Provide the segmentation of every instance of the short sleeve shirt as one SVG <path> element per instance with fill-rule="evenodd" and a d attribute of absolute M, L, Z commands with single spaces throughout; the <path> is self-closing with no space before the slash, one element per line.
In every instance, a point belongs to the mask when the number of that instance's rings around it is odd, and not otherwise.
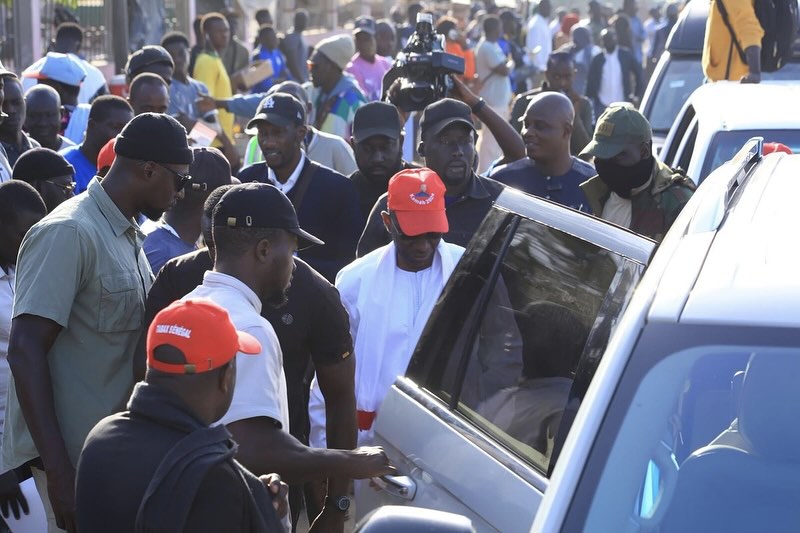
<path fill-rule="evenodd" d="M 133 386 L 132 359 L 143 322 L 145 298 L 152 283 L 152 274 L 142 248 L 143 236 L 134 220 L 125 218 L 96 179 L 89 183 L 88 192 L 65 202 L 33 227 L 24 238 L 16 267 L 16 286 L 13 316 L 34 315 L 52 320 L 62 327 L 48 355 L 56 414 L 70 459 L 75 465 L 87 434 L 98 421 L 111 414 L 123 410 Z M 14 468 L 39 455 L 34 446 L 21 412 L 13 378 L 10 383 L 2 447 L 3 465 Z"/>
<path fill-rule="evenodd" d="M 260 315 L 262 304 L 257 295 L 246 285 L 238 279 L 223 273 L 210 271 L 205 273 L 202 284 L 182 299 L 207 298 L 227 310 L 236 329 L 251 334 L 261 343 L 262 351 L 256 355 L 237 354 L 236 382 L 231 406 L 219 423 L 226 424 L 250 418 L 265 417 L 271 418 L 281 424 L 282 429 L 288 432 L 289 424 L 286 383 L 283 367 L 282 351 L 273 328 L 267 320 Z"/>

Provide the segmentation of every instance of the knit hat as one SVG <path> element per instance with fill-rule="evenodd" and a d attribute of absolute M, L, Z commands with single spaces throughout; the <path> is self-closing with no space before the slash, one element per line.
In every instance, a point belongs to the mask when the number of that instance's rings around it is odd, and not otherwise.
<path fill-rule="evenodd" d="M 342 70 L 344 70 L 355 54 L 355 46 L 352 37 L 348 35 L 338 35 L 321 40 L 316 46 L 316 51 L 322 54 L 336 65 Z"/>
<path fill-rule="evenodd" d="M 12 177 L 30 183 L 37 181 L 50 179 L 63 176 L 74 176 L 75 170 L 73 166 L 59 153 L 47 148 L 42 147 L 38 147 L 27 151 L 20 155 L 13 168 Z"/>
<path fill-rule="evenodd" d="M 117 155 L 131 159 L 167 164 L 190 164 L 193 160 L 192 150 L 188 146 L 187 134 L 185 128 L 175 119 L 167 114 L 148 113 L 137 115 L 127 124 L 116 138 L 114 150 Z"/>

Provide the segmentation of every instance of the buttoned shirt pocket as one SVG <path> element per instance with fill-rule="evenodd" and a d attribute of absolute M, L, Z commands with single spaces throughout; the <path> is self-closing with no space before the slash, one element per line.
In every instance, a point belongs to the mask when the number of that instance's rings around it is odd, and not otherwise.
<path fill-rule="evenodd" d="M 100 277 L 100 295 L 98 319 L 98 331 L 104 333 L 138 330 L 143 324 L 144 305 L 141 293 L 142 285 L 137 273 L 128 272 L 105 275 Z"/>

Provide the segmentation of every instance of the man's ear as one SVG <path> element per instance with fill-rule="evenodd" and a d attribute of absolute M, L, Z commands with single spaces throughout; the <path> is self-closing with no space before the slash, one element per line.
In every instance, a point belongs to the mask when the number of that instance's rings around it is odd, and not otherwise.
<path fill-rule="evenodd" d="M 389 212 L 387 211 L 382 211 L 381 213 L 381 217 L 385 228 L 388 233 L 391 234 L 391 230 L 392 224 Z"/>
<path fill-rule="evenodd" d="M 262 239 L 258 241 L 255 247 L 254 253 L 258 262 L 263 263 L 269 262 L 271 259 L 273 244 L 269 239 Z"/>
<path fill-rule="evenodd" d="M 571 136 L 571 135 L 573 131 L 573 124 L 568 122 L 564 123 L 565 137 L 570 140 Z"/>
<path fill-rule="evenodd" d="M 650 157 L 652 154 L 652 141 L 642 143 L 640 147 L 640 155 L 642 159 L 646 159 Z"/>
<path fill-rule="evenodd" d="M 218 385 L 220 390 L 224 393 L 228 393 L 231 388 L 235 387 L 236 377 L 236 369 L 235 362 L 229 362 L 226 366 L 225 370 L 219 374 L 219 380 Z"/>
<path fill-rule="evenodd" d="M 423 157 L 425 156 L 424 149 L 424 142 L 422 141 L 420 141 L 418 145 L 417 150 L 418 154 Z"/>
<path fill-rule="evenodd" d="M 297 133 L 297 140 L 301 145 L 302 147 L 303 142 L 308 131 L 307 127 L 305 125 L 301 125 L 297 127 L 296 135 Z"/>

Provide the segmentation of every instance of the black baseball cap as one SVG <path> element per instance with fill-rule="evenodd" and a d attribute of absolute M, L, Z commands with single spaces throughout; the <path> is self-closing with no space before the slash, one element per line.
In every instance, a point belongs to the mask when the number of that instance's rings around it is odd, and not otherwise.
<path fill-rule="evenodd" d="M 188 147 L 187 133 L 184 127 L 172 116 L 165 114 L 147 112 L 137 116 L 128 122 L 117 137 L 113 147 L 116 155 L 136 160 L 149 161 L 166 164 L 191 164 L 193 160 L 193 151 Z"/>
<path fill-rule="evenodd" d="M 366 16 L 361 16 L 355 19 L 354 28 L 352 32 L 354 36 L 362 31 L 374 35 L 376 32 L 376 21 L 372 17 Z"/>
<path fill-rule="evenodd" d="M 377 101 L 368 103 L 358 108 L 354 115 L 352 130 L 352 135 L 355 142 L 359 143 L 373 136 L 380 135 L 388 137 L 392 139 L 399 139 L 402 132 L 402 126 L 397 108 L 393 105 L 386 102 Z"/>
<path fill-rule="evenodd" d="M 296 212 L 294 207 L 286 195 L 273 186 L 266 183 L 252 182 L 233 186 L 223 195 L 213 212 L 212 218 L 214 227 L 243 228 L 267 228 L 282 229 L 298 236 L 300 250 L 314 244 L 323 245 L 323 241 L 300 228 Z"/>
<path fill-rule="evenodd" d="M 248 133 L 257 126 L 259 122 L 267 122 L 274 125 L 282 127 L 292 124 L 299 125 L 305 124 L 306 117 L 304 105 L 296 98 L 290 94 L 277 92 L 269 95 L 260 102 L 256 115 L 247 123 L 246 132 Z"/>
<path fill-rule="evenodd" d="M 436 134 L 440 132 L 449 125 L 456 123 L 461 123 L 466 125 L 474 131 L 475 128 L 470 107 L 461 101 L 450 98 L 444 98 L 426 107 L 423 111 L 420 120 L 420 131 L 423 138 L 427 133 Z"/>
<path fill-rule="evenodd" d="M 153 64 L 162 63 L 168 64 L 174 68 L 174 61 L 168 52 L 162 47 L 158 45 L 147 45 L 134 52 L 129 57 L 125 69 L 126 76 L 131 80 L 141 70 L 146 67 Z"/>

